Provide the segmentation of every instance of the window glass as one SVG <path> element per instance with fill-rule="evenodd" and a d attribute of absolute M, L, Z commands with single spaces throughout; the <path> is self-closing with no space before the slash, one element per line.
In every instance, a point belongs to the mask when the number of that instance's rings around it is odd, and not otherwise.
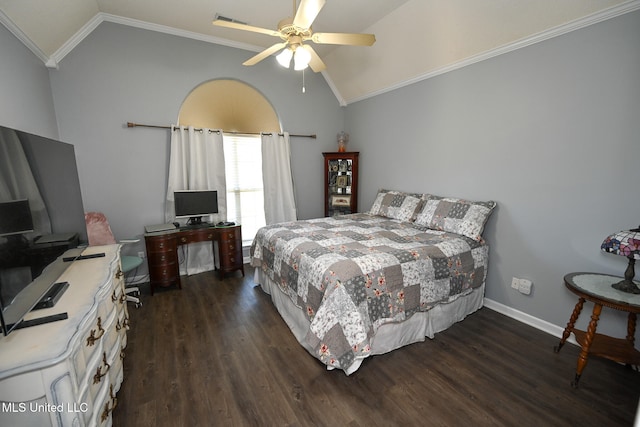
<path fill-rule="evenodd" d="M 223 138 L 224 143 L 227 195 L 227 217 L 229 221 L 233 221 L 242 225 L 242 236 L 244 245 L 249 245 L 260 227 L 265 225 L 263 184 L 262 175 L 261 136 L 252 136 L 225 134 Z"/>

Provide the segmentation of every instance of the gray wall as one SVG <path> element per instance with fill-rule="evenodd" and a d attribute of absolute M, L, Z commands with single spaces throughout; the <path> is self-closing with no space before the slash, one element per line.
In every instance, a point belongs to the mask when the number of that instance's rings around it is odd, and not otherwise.
<path fill-rule="evenodd" d="M 563 287 L 563 275 L 575 271 L 592 271 L 623 275 L 627 259 L 601 252 L 600 244 L 608 234 L 640 225 L 640 200 L 638 196 L 640 148 L 640 12 L 635 12 L 348 106 L 345 120 L 355 146 L 361 150 L 361 207 L 370 206 L 379 187 L 499 202 L 485 233 L 491 248 L 487 298 L 564 328 L 577 298 Z M 622 338 L 626 335 L 625 317 L 606 308 L 602 316 L 602 329 Z M 533 294 L 527 297 L 510 288 L 512 276 L 527 278 L 534 282 Z M 583 328 L 592 307 L 585 307 L 580 323 Z"/>
<path fill-rule="evenodd" d="M 9 31 L 2 24 L 0 26 L 0 125 L 55 139 L 58 134 L 48 73 L 42 62 Z"/>
<path fill-rule="evenodd" d="M 265 61 L 253 67 L 245 67 L 240 64 L 255 53 L 110 23 L 103 23 L 62 61 L 59 70 L 51 70 L 50 76 L 61 139 L 75 144 L 85 209 L 105 212 L 117 237 L 130 237 L 142 234 L 144 225 L 164 222 L 164 208 L 168 166 L 169 130 L 126 128 L 127 121 L 146 124 L 169 125 L 176 122 L 181 104 L 190 91 L 203 82 L 218 78 L 235 78 L 253 86 L 268 98 L 279 115 L 284 131 L 303 134 L 318 133 L 318 139 L 292 138 L 293 169 L 300 219 L 321 216 L 323 211 L 322 162 L 321 151 L 334 150 L 336 133 L 344 127 L 344 112 L 322 76 L 306 72 L 306 93 L 302 94 L 301 73 L 284 70 L 273 61 Z"/>

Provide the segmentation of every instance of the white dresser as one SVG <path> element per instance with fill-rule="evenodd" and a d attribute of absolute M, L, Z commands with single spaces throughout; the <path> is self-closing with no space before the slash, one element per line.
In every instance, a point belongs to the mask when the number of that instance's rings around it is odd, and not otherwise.
<path fill-rule="evenodd" d="M 116 396 L 123 379 L 123 360 L 129 320 L 124 291 L 124 280 L 120 268 L 120 245 L 87 247 L 82 254 L 105 252 L 104 257 L 74 261 L 60 277 L 58 281 L 68 281 L 69 287 L 54 307 L 29 313 L 26 319 L 36 318 L 64 312 L 68 312 L 68 319 L 17 330 L 0 338 L 0 426 L 96 426 L 111 425 L 111 413 L 117 404 Z"/>

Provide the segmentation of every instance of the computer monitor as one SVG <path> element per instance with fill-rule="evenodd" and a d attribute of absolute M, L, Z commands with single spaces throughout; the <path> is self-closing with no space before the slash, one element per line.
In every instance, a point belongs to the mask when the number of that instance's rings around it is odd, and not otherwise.
<path fill-rule="evenodd" d="M 203 224 L 202 217 L 218 213 L 218 208 L 217 191 L 213 190 L 190 190 L 188 191 L 178 191 L 174 192 L 175 210 L 175 214 L 176 218 L 189 218 L 188 223 L 189 225 Z"/>
<path fill-rule="evenodd" d="M 28 199 L 20 199 L 10 201 L 0 202 L 0 236 L 4 236 L 19 235 L 35 231 Z"/>

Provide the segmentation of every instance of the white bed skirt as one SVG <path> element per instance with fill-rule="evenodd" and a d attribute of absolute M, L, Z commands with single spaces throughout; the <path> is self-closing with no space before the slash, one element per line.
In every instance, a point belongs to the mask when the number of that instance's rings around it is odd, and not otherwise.
<path fill-rule="evenodd" d="M 408 319 L 402 322 L 385 324 L 380 327 L 371 341 L 371 350 L 370 355 L 383 354 L 412 343 L 424 341 L 426 337 L 433 338 L 435 334 L 448 328 L 455 323 L 462 320 L 468 315 L 483 307 L 485 284 L 481 286 L 449 303 L 439 304 L 428 311 L 415 313 Z M 260 285 L 264 292 L 270 295 L 272 300 L 278 311 L 289 327 L 297 340 L 310 354 L 316 357 L 312 348 L 305 340 L 310 323 L 304 312 L 272 281 L 264 274 L 260 268 L 255 267 L 254 282 Z M 345 368 L 344 372 L 348 375 L 356 371 L 364 359 L 355 359 L 351 366 Z"/>

